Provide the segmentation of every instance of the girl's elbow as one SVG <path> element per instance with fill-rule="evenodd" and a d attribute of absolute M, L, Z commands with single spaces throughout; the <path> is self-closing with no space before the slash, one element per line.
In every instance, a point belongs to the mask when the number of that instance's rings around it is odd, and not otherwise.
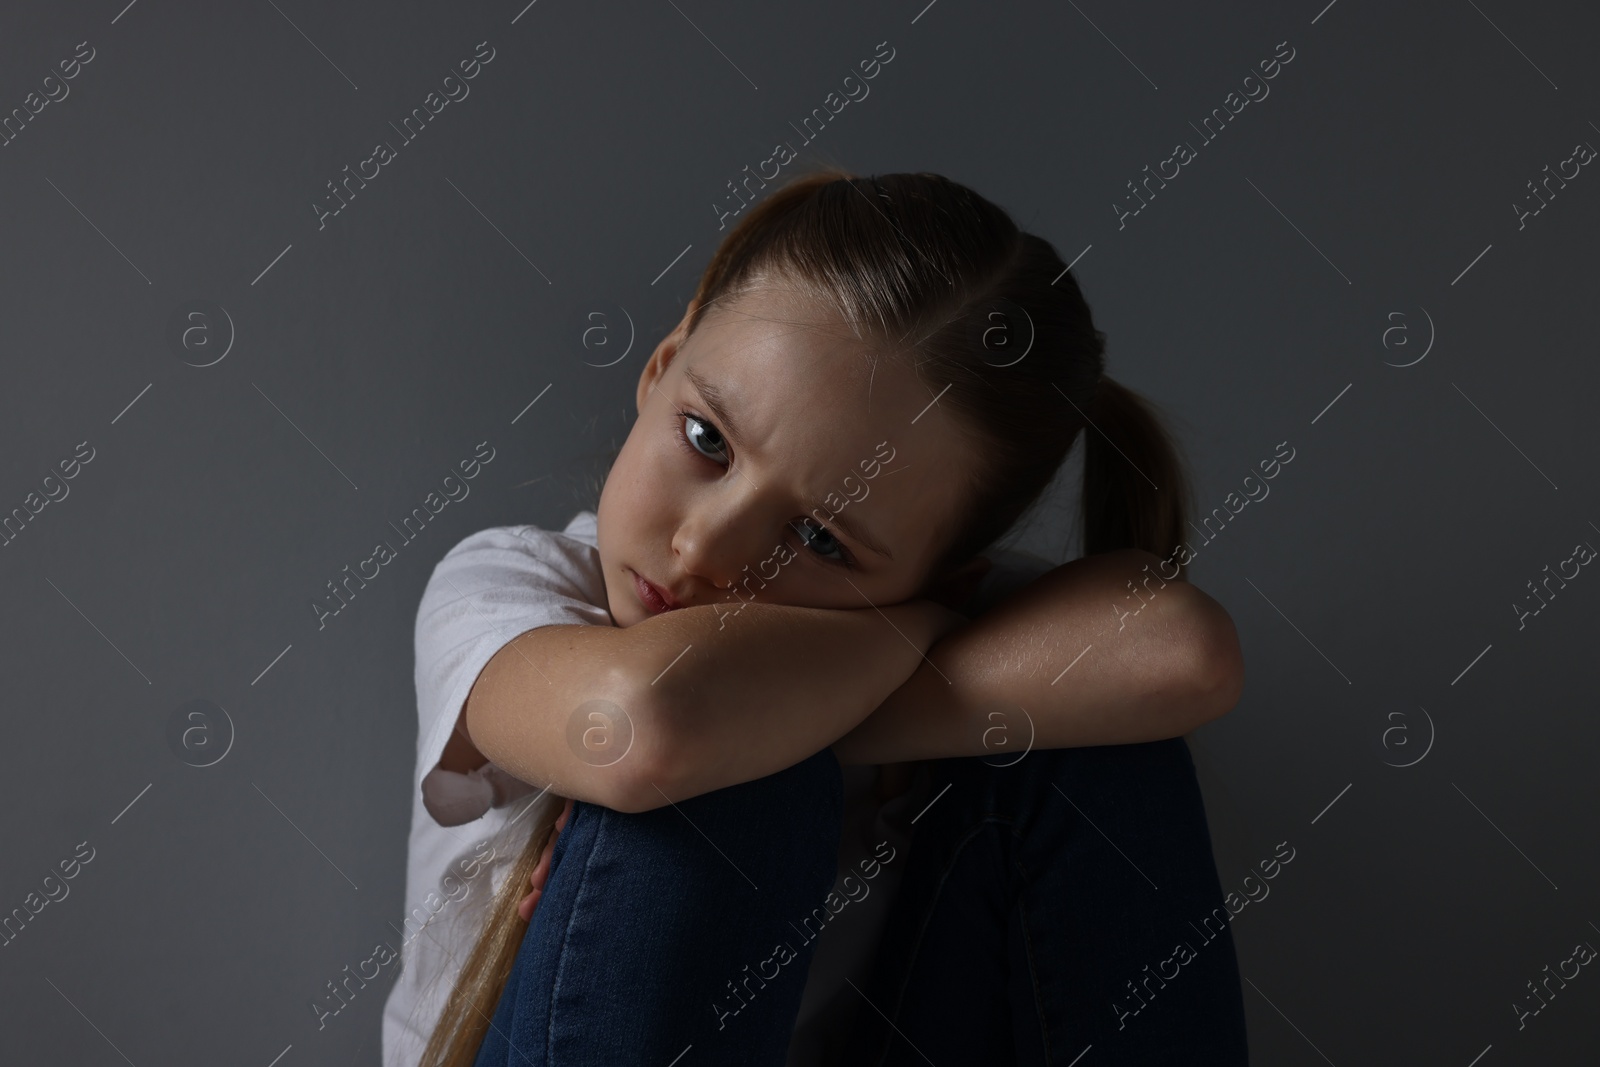
<path fill-rule="evenodd" d="M 1223 716 L 1239 702 L 1244 682 L 1244 664 L 1236 627 L 1225 609 L 1205 592 L 1188 583 L 1172 583 L 1161 595 L 1176 594 L 1166 601 L 1165 609 L 1171 626 L 1156 640 L 1166 652 L 1167 674 L 1171 704 L 1186 732 Z"/>
<path fill-rule="evenodd" d="M 1244 684 L 1244 664 L 1241 647 L 1235 626 L 1225 610 L 1212 601 L 1214 609 L 1201 637 L 1196 643 L 1200 652 L 1190 670 L 1197 691 L 1196 712 L 1200 720 L 1197 725 L 1220 718 L 1237 705 L 1242 695 Z"/>
<path fill-rule="evenodd" d="M 663 712 L 662 693 L 630 671 L 618 667 L 607 672 L 599 694 L 574 709 L 567 730 L 567 743 L 579 760 L 593 768 L 593 774 L 608 781 L 603 805 L 623 813 L 642 813 L 666 805 L 673 796 L 666 730 L 671 717 Z"/>
<path fill-rule="evenodd" d="M 506 657 L 510 645 L 490 664 L 468 696 L 462 716 L 467 741 L 491 763 L 522 781 L 545 787 L 552 793 L 623 812 L 645 812 L 666 803 L 662 789 L 675 798 L 666 768 L 672 765 L 662 738 L 662 726 L 669 718 L 659 712 L 659 694 L 632 672 L 617 666 L 594 665 L 562 675 L 547 689 L 505 669 L 516 662 Z"/>

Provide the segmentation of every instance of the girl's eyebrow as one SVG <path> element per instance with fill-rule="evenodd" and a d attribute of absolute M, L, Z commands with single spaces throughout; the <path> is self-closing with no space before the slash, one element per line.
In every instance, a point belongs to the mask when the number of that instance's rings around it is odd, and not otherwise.
<path fill-rule="evenodd" d="M 841 529 L 850 537 L 872 551 L 888 560 L 893 561 L 893 554 L 880 543 L 865 534 L 865 530 L 846 523 L 842 512 L 832 515 L 830 521 Z"/>
<path fill-rule="evenodd" d="M 737 447 L 741 444 L 742 437 L 722 394 L 710 380 L 692 368 L 685 368 L 685 376 L 701 396 L 721 424 L 722 433 Z M 838 527 L 851 539 L 889 561 L 893 561 L 892 552 L 853 523 L 847 523 L 842 513 L 832 514 L 829 521 Z"/>

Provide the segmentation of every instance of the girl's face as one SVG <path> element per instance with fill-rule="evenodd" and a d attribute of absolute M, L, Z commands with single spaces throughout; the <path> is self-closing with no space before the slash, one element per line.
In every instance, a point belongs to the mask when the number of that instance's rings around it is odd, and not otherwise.
<path fill-rule="evenodd" d="M 686 341 L 687 318 L 657 347 L 642 372 L 636 393 L 639 416 L 606 478 L 597 513 L 599 549 L 612 618 L 621 628 L 639 622 L 664 606 L 641 582 L 664 595 L 667 607 L 753 602 L 834 608 L 864 608 L 909 600 L 924 586 L 934 560 L 952 538 L 975 461 L 964 434 L 903 359 L 884 358 L 859 341 L 834 313 L 794 290 L 766 287 L 709 310 Z"/>

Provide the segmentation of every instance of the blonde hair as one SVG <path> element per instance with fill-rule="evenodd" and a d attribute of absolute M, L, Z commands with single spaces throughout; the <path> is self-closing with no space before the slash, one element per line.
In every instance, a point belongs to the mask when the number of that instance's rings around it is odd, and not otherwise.
<path fill-rule="evenodd" d="M 462 966 L 419 1062 L 419 1067 L 472 1067 L 510 973 L 528 924 L 517 913 L 517 904 L 527 893 L 530 877 L 554 829 L 564 798 L 547 795 L 547 801 L 533 813 L 529 839 L 485 909 L 483 926 Z"/>

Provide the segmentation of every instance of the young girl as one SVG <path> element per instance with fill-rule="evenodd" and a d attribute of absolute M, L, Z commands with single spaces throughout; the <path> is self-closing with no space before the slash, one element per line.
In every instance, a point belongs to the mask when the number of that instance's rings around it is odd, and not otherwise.
<path fill-rule="evenodd" d="M 1163 554 L 1183 540 L 1188 487 L 1177 450 L 1144 400 L 1103 375 L 1104 337 L 1056 250 L 968 188 L 926 172 L 862 178 L 831 170 L 795 178 L 746 211 L 711 259 L 684 319 L 651 355 L 636 387 L 639 416 L 609 472 L 598 504 L 556 533 L 525 526 L 488 529 L 459 542 L 435 568 L 416 621 L 419 763 L 407 887 L 415 926 L 384 1015 L 385 1065 L 1011 1064 L 1119 1063 L 1245 1063 L 1237 966 L 1185 733 L 1231 709 L 1242 687 L 1242 662 L 1231 619 Z M 1057 566 L 994 545 L 1040 496 L 1084 428 L 1083 558 Z"/>

